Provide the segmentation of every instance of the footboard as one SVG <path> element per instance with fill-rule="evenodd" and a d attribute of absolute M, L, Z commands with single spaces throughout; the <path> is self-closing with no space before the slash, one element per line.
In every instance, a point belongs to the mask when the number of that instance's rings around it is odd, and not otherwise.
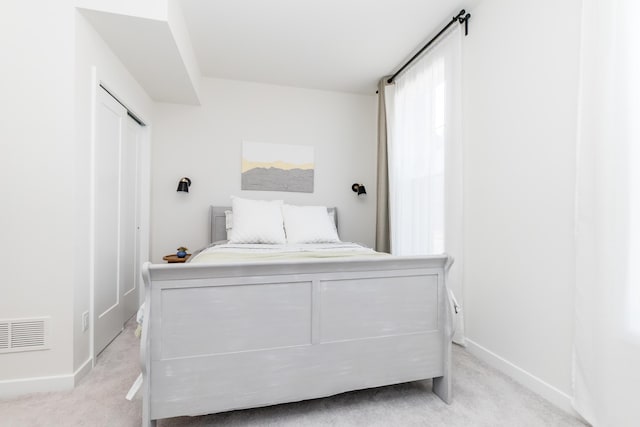
<path fill-rule="evenodd" d="M 445 275 L 449 258 L 445 256 L 413 257 L 388 257 L 369 260 L 339 260 L 291 263 L 287 262 L 217 265 L 192 264 L 174 265 L 144 264 L 146 296 L 141 355 L 144 381 L 143 425 L 154 424 L 153 420 L 184 415 L 197 415 L 329 396 L 347 391 L 430 378 L 434 378 L 434 391 L 448 403 L 450 399 L 450 317 Z"/>

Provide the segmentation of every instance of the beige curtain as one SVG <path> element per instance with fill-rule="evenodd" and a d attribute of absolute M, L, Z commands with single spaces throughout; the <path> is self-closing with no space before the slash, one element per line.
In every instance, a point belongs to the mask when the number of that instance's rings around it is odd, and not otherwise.
<path fill-rule="evenodd" d="M 378 139 L 377 162 L 377 201 L 376 224 L 376 235 L 375 250 L 380 252 L 391 253 L 390 242 L 389 213 L 389 183 L 388 168 L 387 145 L 387 119 L 385 93 L 386 83 L 389 76 L 385 76 L 379 81 L 378 88 Z"/>

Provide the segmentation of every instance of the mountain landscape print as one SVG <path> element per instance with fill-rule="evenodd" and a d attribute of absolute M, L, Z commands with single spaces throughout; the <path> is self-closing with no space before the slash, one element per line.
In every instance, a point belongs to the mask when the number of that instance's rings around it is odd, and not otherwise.
<path fill-rule="evenodd" d="M 244 141 L 242 149 L 242 163 L 241 190 L 276 191 L 313 193 L 314 187 L 314 151 L 313 147 L 306 146 L 249 142 Z"/>

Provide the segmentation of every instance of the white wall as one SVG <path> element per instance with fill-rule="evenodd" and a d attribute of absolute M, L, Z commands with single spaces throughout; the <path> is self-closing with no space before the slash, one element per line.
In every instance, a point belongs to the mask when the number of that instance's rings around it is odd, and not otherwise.
<path fill-rule="evenodd" d="M 2 183 L 1 235 L 0 254 L 2 277 L 0 281 L 0 319 L 51 316 L 51 350 L 0 354 L 0 396 L 10 387 L 5 381 L 28 377 L 54 377 L 55 381 L 72 370 L 73 240 L 73 179 L 74 151 L 73 106 L 74 18 L 72 1 L 43 2 L 4 2 L 0 16 L 0 49 L 3 59 L 0 89 L 3 101 L 0 105 L 0 142 L 2 149 L 0 160 L 0 175 Z"/>
<path fill-rule="evenodd" d="M 91 138 L 92 96 L 97 88 L 93 77 L 95 69 L 96 78 L 108 88 L 123 103 L 148 125 L 143 132 L 151 133 L 153 103 L 150 98 L 91 26 L 81 13 L 76 12 L 76 39 L 75 43 L 76 53 L 75 76 L 75 129 L 76 135 L 75 158 L 75 187 L 76 195 L 74 229 L 76 239 L 74 271 L 74 313 L 73 317 L 74 345 L 74 369 L 80 368 L 88 359 L 90 355 L 89 333 L 82 331 L 81 314 L 88 310 L 90 305 L 89 294 L 90 273 L 89 266 L 91 198 Z M 149 163 L 149 139 L 143 146 L 146 150 L 146 162 Z M 149 230 L 142 230 L 143 235 L 148 235 Z"/>
<path fill-rule="evenodd" d="M 173 252 L 182 244 L 194 251 L 208 243 L 208 205 L 230 205 L 230 195 L 260 199 L 281 198 L 290 203 L 338 206 L 341 237 L 345 240 L 355 241 L 372 246 L 374 242 L 375 226 L 376 99 L 374 95 L 366 96 L 216 79 L 203 79 L 201 105 L 197 107 L 158 103 L 153 115 L 155 121 L 152 156 L 152 261 L 162 263 L 162 256 Z M 240 191 L 241 146 L 243 141 L 305 145 L 315 148 L 315 193 Z M 175 192 L 181 176 L 189 176 L 193 183 L 188 194 Z M 349 188 L 355 182 L 362 183 L 367 187 L 368 196 L 359 198 Z"/>
<path fill-rule="evenodd" d="M 99 74 L 115 92 L 127 99 L 139 115 L 150 121 L 151 101 L 97 35 L 76 12 L 73 1 L 55 2 L 42 1 L 37 4 L 12 2 L 4 7 L 0 23 L 0 47 L 7 60 L 3 67 L 2 91 L 5 101 L 0 107 L 2 118 L 0 133 L 3 155 L 0 159 L 0 172 L 3 182 L 3 207 L 0 211 L 0 219 L 4 225 L 0 248 L 3 276 L 0 286 L 0 319 L 51 317 L 51 346 L 50 350 L 0 354 L 0 397 L 28 392 L 70 388 L 78 378 L 79 368 L 88 366 L 89 348 L 88 333 L 81 331 L 81 313 L 89 309 L 89 230 L 90 134 L 92 66 L 97 66 Z"/>
<path fill-rule="evenodd" d="M 485 0 L 471 11 L 470 34 L 464 41 L 464 65 L 465 233 L 465 290 L 466 330 L 471 350 L 565 408 L 570 408 L 574 270 L 573 217 L 579 40 L 580 0 L 505 1 Z"/>

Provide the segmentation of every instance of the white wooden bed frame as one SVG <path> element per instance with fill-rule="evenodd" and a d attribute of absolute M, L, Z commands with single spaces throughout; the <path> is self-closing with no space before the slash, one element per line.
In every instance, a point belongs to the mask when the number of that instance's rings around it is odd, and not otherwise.
<path fill-rule="evenodd" d="M 141 349 L 143 380 L 143 426 L 155 425 L 157 419 L 187 415 L 198 415 L 324 397 L 348 391 L 433 378 L 433 391 L 447 403 L 451 400 L 451 313 L 445 280 L 452 259 L 443 256 L 377 257 L 371 259 L 333 260 L 210 265 L 193 263 L 177 264 L 145 264 L 143 268 L 146 296 Z"/>

